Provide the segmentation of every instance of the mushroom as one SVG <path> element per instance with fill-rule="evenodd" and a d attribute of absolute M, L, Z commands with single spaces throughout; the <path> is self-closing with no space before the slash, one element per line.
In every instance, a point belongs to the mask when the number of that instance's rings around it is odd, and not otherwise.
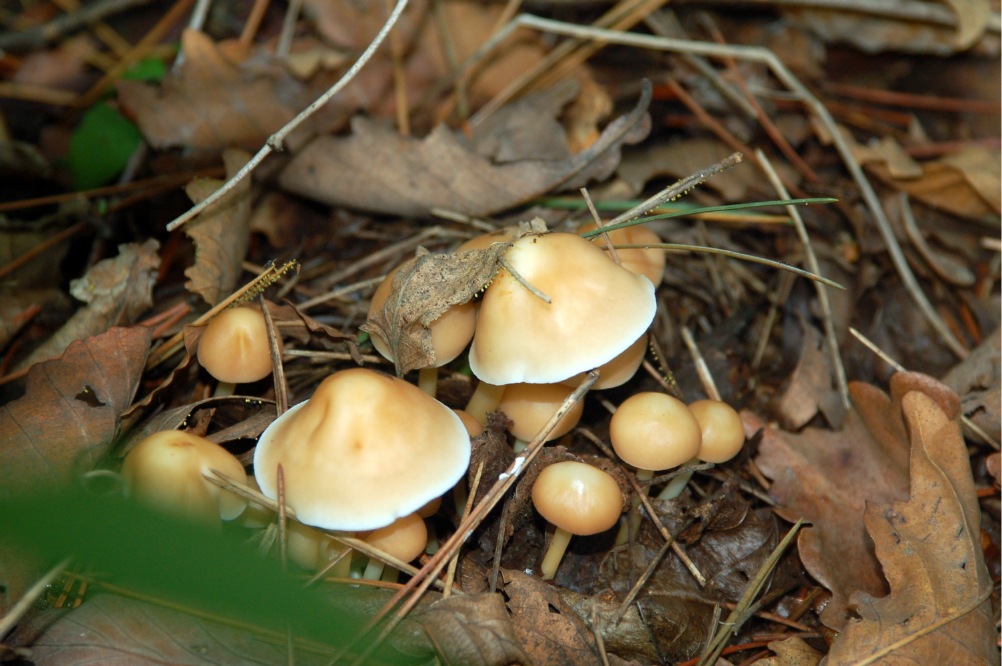
<path fill-rule="evenodd" d="M 477 313 L 473 301 L 451 307 L 430 325 L 435 358 L 435 365 L 419 369 L 419 387 L 433 397 L 437 394 L 438 368 L 457 358 L 471 341 L 475 328 Z M 392 280 L 401 267 L 397 267 L 390 272 L 379 285 L 373 294 L 368 313 L 372 315 L 382 309 L 392 290 Z M 394 361 L 392 351 L 386 341 L 377 335 L 372 335 L 371 339 L 374 346 L 379 353 L 389 360 Z"/>
<path fill-rule="evenodd" d="M 506 226 L 489 233 L 478 236 L 466 241 L 456 248 L 455 252 L 460 252 L 472 250 L 485 250 L 492 244 L 498 242 L 507 242 L 514 241 L 519 231 L 519 226 Z"/>
<path fill-rule="evenodd" d="M 273 370 L 266 324 L 262 312 L 248 307 L 235 307 L 224 310 L 209 322 L 199 340 L 197 354 L 198 362 L 219 382 L 215 396 L 232 395 L 236 384 L 255 382 L 267 377 Z"/>
<path fill-rule="evenodd" d="M 483 430 L 483 425 L 469 413 L 463 410 L 453 409 L 466 428 L 469 435 L 472 438 L 480 435 Z"/>
<path fill-rule="evenodd" d="M 646 481 L 652 478 L 655 471 L 665 470 L 683 464 L 698 453 L 701 441 L 701 431 L 699 422 L 685 404 L 675 398 L 661 393 L 645 392 L 633 395 L 621 404 L 610 421 L 610 439 L 617 454 L 627 463 L 637 468 L 636 478 L 640 481 Z M 630 522 L 634 530 L 639 523 L 639 512 L 635 506 Z M 624 529 L 616 541 L 625 542 L 627 535 Z"/>
<path fill-rule="evenodd" d="M 266 497 L 277 498 L 276 469 L 281 462 L 284 472 L 286 501 L 302 523 L 326 529 L 348 531 L 377 529 L 415 511 L 454 486 L 465 475 L 471 452 L 469 435 L 457 414 L 408 382 L 366 369 L 358 368 L 338 372 L 322 382 L 311 399 L 288 410 L 261 435 L 254 456 L 255 477 Z"/>
<path fill-rule="evenodd" d="M 573 461 L 566 461 L 550 465 L 541 472 L 533 485 L 532 498 L 537 511 L 548 521 L 556 526 L 553 538 L 541 564 L 543 579 L 548 580 L 553 578 L 572 535 L 591 535 L 606 531 L 615 525 L 623 509 L 623 496 L 616 481 L 607 473 L 589 465 Z"/>
<path fill-rule="evenodd" d="M 520 383 L 506 386 L 498 408 L 515 422 L 511 430 L 516 439 L 514 449 L 516 453 L 521 452 L 549 420 L 574 388 L 561 384 L 530 384 Z M 584 406 L 583 401 L 578 401 L 574 406 L 557 424 L 548 437 L 547 441 L 558 439 L 576 426 L 582 415 Z"/>
<path fill-rule="evenodd" d="M 574 234 L 562 233 L 530 233 L 515 241 L 504 257 L 522 278 L 551 299 L 549 304 L 532 293 L 505 269 L 499 271 L 484 295 L 469 358 L 472 371 L 480 380 L 497 386 L 516 383 L 556 383 L 609 362 L 636 342 L 653 320 L 656 308 L 653 285 L 646 277 L 636 275 L 616 264 L 596 245 Z"/>
<path fill-rule="evenodd" d="M 397 520 L 385 527 L 376 530 L 364 539 L 368 544 L 404 562 L 409 562 L 417 558 L 424 550 L 428 540 L 427 528 L 423 519 L 418 514 L 414 513 Z M 363 578 L 371 580 L 381 579 L 396 582 L 397 570 L 391 567 L 386 568 L 384 563 L 375 559 L 370 559 L 363 574 Z"/>
<path fill-rule="evenodd" d="M 237 458 L 220 446 L 206 439 L 187 432 L 171 430 L 156 433 L 142 440 L 126 455 L 121 472 L 130 489 L 130 494 L 142 502 L 157 509 L 217 525 L 220 519 L 231 520 L 239 516 L 246 508 L 246 501 L 233 493 L 223 491 L 217 486 L 207 481 L 203 475 L 215 469 L 233 478 L 244 479 L 244 468 Z"/>
<path fill-rule="evenodd" d="M 713 400 L 700 400 L 689 405 L 689 409 L 695 417 L 701 427 L 701 443 L 699 451 L 689 464 L 693 464 L 700 461 L 716 463 L 726 462 L 738 454 L 745 440 L 745 435 L 742 421 L 737 412 L 725 402 Z M 658 499 L 672 499 L 678 496 L 691 478 L 693 472 L 688 472 L 671 479 L 658 496 Z"/>
<path fill-rule="evenodd" d="M 615 250 L 623 267 L 632 272 L 647 277 L 657 287 L 662 281 L 666 263 L 666 254 L 663 248 L 623 248 Z M 606 232 L 613 245 L 642 244 L 659 244 L 663 242 L 656 233 L 641 225 L 635 225 Z M 597 225 L 593 222 L 580 228 L 578 232 L 582 234 L 598 229 Z M 600 235 L 593 238 L 599 247 L 606 251 Z"/>
<path fill-rule="evenodd" d="M 597 382 L 592 386 L 592 390 L 597 390 L 617 387 L 629 381 L 634 375 L 644 359 L 647 345 L 647 334 L 642 334 L 633 345 L 610 361 L 599 368 L 600 376 Z M 585 379 L 585 373 L 581 373 L 560 383 L 574 387 L 579 386 Z"/>

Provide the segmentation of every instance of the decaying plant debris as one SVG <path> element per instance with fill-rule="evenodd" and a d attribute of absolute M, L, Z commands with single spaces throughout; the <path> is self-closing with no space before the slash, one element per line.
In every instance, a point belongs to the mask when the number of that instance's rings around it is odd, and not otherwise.
<path fill-rule="evenodd" d="M 999 659 L 1000 491 L 1000 81 L 999 1 L 930 2 L 666 4 L 662 0 L 508 5 L 470 0 L 108 1 L 0 4 L 0 594 L 0 658 L 14 663 L 439 664 L 486 666 L 997 664 Z M 308 400 L 328 375 L 359 366 L 418 385 L 450 409 L 463 410 L 498 390 L 475 377 L 466 352 L 437 369 L 431 325 L 457 304 L 477 308 L 499 273 L 512 276 L 542 304 L 552 300 L 508 262 L 516 239 L 582 230 L 601 261 L 629 268 L 633 251 L 669 246 L 650 330 L 633 344 L 638 371 L 624 383 L 598 390 L 605 368 L 568 378 L 536 436 L 512 435 L 512 416 L 488 407 L 471 433 L 470 464 L 457 486 L 425 508 L 426 552 L 407 563 L 371 544 L 366 533 L 324 532 L 299 524 L 283 469 L 275 498 L 261 493 L 252 473 L 257 438 L 282 414 Z M 615 454 L 610 417 L 626 399 L 647 391 L 682 400 L 720 399 L 739 411 L 747 442 L 734 459 L 714 464 L 691 459 L 676 470 L 636 470 Z M 221 445 L 248 476 L 205 468 L 196 494 L 235 496 L 249 505 L 238 521 L 198 523 L 148 511 L 120 474 L 124 459 L 147 435 L 177 429 Z M 546 467 L 570 461 L 600 469 L 623 496 L 622 528 L 572 538 L 552 581 L 542 580 L 540 561 L 559 533 L 534 507 L 533 484 Z M 265 323 L 274 375 L 229 390 L 198 365 L 198 346 L 207 322 L 227 307 L 247 307 Z M 636 221 L 653 235 L 621 241 L 618 227 Z M 369 312 L 374 291 L 395 268 L 384 305 Z M 553 428 L 580 402 L 581 419 L 564 434 Z M 360 580 L 368 558 L 381 564 L 382 580 Z M 567 348 L 594 344 L 598 320 Z M 814 198 L 829 203 L 782 207 L 780 200 Z M 456 251 L 460 245 L 494 232 L 478 249 Z M 674 499 L 656 497 L 667 484 L 683 489 Z"/>

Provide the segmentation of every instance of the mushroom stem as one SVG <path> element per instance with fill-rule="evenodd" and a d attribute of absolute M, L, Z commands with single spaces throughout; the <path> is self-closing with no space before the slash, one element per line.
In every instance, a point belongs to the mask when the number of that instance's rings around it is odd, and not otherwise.
<path fill-rule="evenodd" d="M 461 479 L 456 485 L 453 492 L 457 515 L 463 516 L 468 499 L 468 493 L 466 485 L 466 479 Z"/>
<path fill-rule="evenodd" d="M 519 453 L 523 451 L 527 448 L 529 442 L 520 438 L 516 438 L 516 439 L 513 445 L 513 449 L 515 453 Z"/>
<path fill-rule="evenodd" d="M 380 580 L 385 567 L 384 563 L 375 559 L 370 559 L 361 578 L 368 580 Z"/>
<path fill-rule="evenodd" d="M 624 545 L 629 539 L 629 535 L 630 531 L 636 532 L 641 520 L 640 511 L 640 500 L 635 492 L 631 498 L 632 509 L 629 514 L 629 518 L 622 525 L 616 539 L 615 545 Z M 653 470 L 637 469 L 636 478 L 638 482 L 642 482 L 650 480 L 654 474 Z"/>
<path fill-rule="evenodd" d="M 236 384 L 232 382 L 227 382 L 219 381 L 212 397 L 225 397 L 234 395 Z"/>
<path fill-rule="evenodd" d="M 385 582 L 396 583 L 398 582 L 398 569 L 391 567 L 384 567 L 380 580 Z"/>
<path fill-rule="evenodd" d="M 430 367 L 419 369 L 418 387 L 433 398 L 436 397 L 439 372 L 437 367 Z"/>
<path fill-rule="evenodd" d="M 662 500 L 668 500 L 673 499 L 680 495 L 693 475 L 694 471 L 687 471 L 671 479 L 661 492 L 657 495 L 657 499 Z M 699 464 L 700 460 L 697 456 L 684 463 L 685 466 Z"/>
<path fill-rule="evenodd" d="M 465 411 L 474 417 L 482 425 L 486 423 L 486 414 L 495 411 L 503 396 L 505 386 L 493 385 L 481 380 L 467 405 Z"/>
<path fill-rule="evenodd" d="M 561 528 L 557 527 L 550 545 L 545 555 L 541 565 L 542 576 L 544 580 L 549 580 L 553 579 L 571 538 L 573 535 L 569 532 Z"/>

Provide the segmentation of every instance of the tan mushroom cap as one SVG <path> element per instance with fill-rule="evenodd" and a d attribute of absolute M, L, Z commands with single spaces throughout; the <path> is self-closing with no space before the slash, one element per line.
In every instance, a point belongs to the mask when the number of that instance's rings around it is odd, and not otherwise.
<path fill-rule="evenodd" d="M 643 334 L 633 345 L 609 362 L 600 367 L 600 379 L 593 385 L 592 390 L 612 388 L 622 385 L 632 378 L 643 361 L 646 352 L 647 342 L 647 335 Z M 585 379 L 586 373 L 582 373 L 560 383 L 574 387 L 579 386 Z"/>
<path fill-rule="evenodd" d="M 473 250 L 485 250 L 492 244 L 498 242 L 506 242 L 513 241 L 519 231 L 519 227 L 517 226 L 506 226 L 493 232 L 472 238 L 459 246 L 455 251 L 459 252 Z"/>
<path fill-rule="evenodd" d="M 287 552 L 289 559 L 304 569 L 311 570 L 316 570 L 320 567 L 321 563 L 326 564 L 327 560 L 327 549 L 332 540 L 329 536 L 320 531 L 290 519 L 287 523 Z"/>
<path fill-rule="evenodd" d="M 616 481 L 607 473 L 589 465 L 574 461 L 565 461 L 548 466 L 538 476 L 532 490 L 533 503 L 541 515 L 552 524 L 574 535 L 592 535 L 608 530 L 616 524 L 623 510 L 623 496 Z"/>
<path fill-rule="evenodd" d="M 430 367 L 440 367 L 457 358 L 471 341 L 474 333 L 477 315 L 477 308 L 471 301 L 451 307 L 429 326 L 432 333 L 432 344 L 435 355 L 435 365 Z M 375 290 L 369 308 L 370 315 L 381 309 L 392 291 L 392 280 L 401 267 L 397 267 L 391 271 Z M 371 338 L 373 345 L 380 354 L 389 360 L 394 360 L 389 346 L 380 336 L 373 334 Z"/>
<path fill-rule="evenodd" d="M 422 518 L 428 518 L 437 513 L 441 505 L 441 496 L 430 501 L 420 508 L 416 513 Z"/>
<path fill-rule="evenodd" d="M 197 356 L 199 363 L 217 380 L 236 384 L 255 382 L 268 376 L 272 371 L 272 364 L 265 321 L 262 312 L 251 308 L 237 307 L 223 310 L 207 325 L 199 341 Z"/>
<path fill-rule="evenodd" d="M 617 250 L 617 254 L 624 268 L 648 278 L 656 287 L 661 283 L 666 265 L 666 253 L 664 249 L 656 248 L 625 248 Z M 628 227 L 607 232 L 611 241 L 614 245 L 625 244 L 658 244 L 663 242 L 657 234 L 642 225 L 634 225 Z M 597 229 L 596 223 L 590 223 L 580 228 L 578 233 L 584 233 Z M 591 240 L 604 250 L 605 248 L 599 236 Z"/>
<path fill-rule="evenodd" d="M 265 496 L 277 498 L 276 480 L 278 463 L 283 465 L 286 503 L 294 509 L 299 521 L 325 529 L 356 531 L 380 528 L 412 512 L 453 487 L 465 474 L 471 454 L 469 434 L 457 414 L 413 385 L 401 380 L 361 368 L 340 371 L 322 382 L 311 399 L 291 409 L 271 425 L 259 438 L 254 459 L 255 476 Z"/>
<path fill-rule="evenodd" d="M 702 433 L 701 446 L 697 457 L 705 462 L 720 463 L 725 462 L 737 455 L 745 441 L 743 422 L 737 412 L 725 402 L 711 400 L 699 400 L 688 406 L 700 425 Z"/>
<path fill-rule="evenodd" d="M 158 509 L 188 517 L 218 523 L 219 518 L 231 520 L 239 516 L 246 508 L 246 501 L 233 493 L 225 491 L 204 479 L 203 475 L 215 469 L 234 479 L 244 479 L 244 466 L 230 453 L 220 446 L 203 438 L 184 431 L 161 431 L 142 440 L 126 455 L 121 472 L 130 489 L 131 494 L 141 501 Z"/>
<path fill-rule="evenodd" d="M 386 526 L 375 531 L 365 538 L 366 542 L 384 552 L 404 562 L 409 562 L 417 558 L 425 549 L 428 539 L 427 528 L 423 519 L 415 513 L 403 517 Z"/>
<path fill-rule="evenodd" d="M 627 463 L 643 470 L 665 470 L 682 464 L 694 457 L 699 451 L 701 439 L 700 424 L 686 405 L 673 397 L 659 393 L 636 393 L 621 404 L 610 421 L 610 439 L 617 454 Z"/>
<path fill-rule="evenodd" d="M 240 517 L 238 524 L 243 527 L 252 528 L 260 528 L 268 526 L 275 518 L 275 512 L 268 508 L 253 501 L 248 501 L 246 508 Z M 246 475 L 246 485 L 260 493 L 260 489 L 253 475 Z"/>
<path fill-rule="evenodd" d="M 504 412 L 514 423 L 511 432 L 516 438 L 527 441 L 532 440 L 566 398 L 573 392 L 574 388 L 561 384 L 530 384 L 520 383 L 506 386 L 497 410 Z M 547 441 L 558 439 L 576 426 L 582 415 L 584 406 L 583 401 L 578 401 L 574 406 L 558 423 L 548 437 Z"/>
<path fill-rule="evenodd" d="M 496 385 L 520 383 L 556 383 L 605 364 L 630 347 L 647 329 L 654 317 L 656 306 L 653 284 L 646 278 L 632 273 L 614 263 L 595 245 L 573 233 L 530 234 L 516 241 L 505 256 L 522 277 L 553 300 L 549 305 L 533 295 L 504 270 L 499 271 L 484 295 L 469 358 L 472 371 L 480 380 Z"/>
<path fill-rule="evenodd" d="M 483 425 L 473 416 L 464 410 L 454 409 L 453 411 L 455 412 L 462 422 L 471 438 L 479 436 L 483 430 Z"/>

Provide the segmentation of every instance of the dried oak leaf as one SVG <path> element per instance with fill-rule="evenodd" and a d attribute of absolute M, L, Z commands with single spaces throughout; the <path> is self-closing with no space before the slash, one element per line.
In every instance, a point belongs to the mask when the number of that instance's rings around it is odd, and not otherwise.
<path fill-rule="evenodd" d="M 622 601 L 608 589 L 590 596 L 557 586 L 555 590 L 567 605 L 571 607 L 590 631 L 594 632 L 592 621 L 592 608 L 593 600 L 606 651 L 624 658 L 639 658 L 645 663 L 660 662 L 659 654 L 652 640 L 651 633 L 641 616 L 637 606 L 633 604 L 617 622 L 614 621 Z M 613 655 L 609 654 L 610 660 Z"/>
<path fill-rule="evenodd" d="M 251 179 L 246 178 L 219 201 L 208 208 L 185 226 L 185 232 L 195 243 L 196 252 L 194 264 L 185 270 L 185 276 L 189 278 L 184 286 L 189 292 L 200 294 L 208 304 L 214 306 L 233 291 L 243 271 L 242 263 L 245 258 L 250 241 Z M 223 186 L 224 181 L 210 178 L 201 178 L 191 181 L 184 189 L 193 203 L 198 204 Z M 250 154 L 238 149 L 227 149 L 223 154 L 227 178 L 231 178 L 250 160 Z"/>
<path fill-rule="evenodd" d="M 344 139 L 321 135 L 303 149 L 280 174 L 279 183 L 285 190 L 329 204 L 403 216 L 422 216 L 437 207 L 477 216 L 487 216 L 511 208 L 556 188 L 582 187 L 590 179 L 607 177 L 618 163 L 622 145 L 636 143 L 646 137 L 650 124 L 646 109 L 651 99 L 651 88 L 646 84 L 637 106 L 632 112 L 610 123 L 592 146 L 572 157 L 568 149 L 563 157 L 540 160 L 537 156 L 519 159 L 509 152 L 504 162 L 498 163 L 468 147 L 462 138 L 440 124 L 424 140 L 402 136 L 392 127 L 361 117 L 352 119 L 352 134 Z M 500 124 L 509 132 L 512 126 L 510 122 Z"/>
<path fill-rule="evenodd" d="M 951 388 L 961 397 L 961 412 L 998 442 L 1002 433 L 1002 401 L 1000 397 L 1000 385 L 1002 385 L 1002 329 L 996 328 L 967 358 L 959 363 L 942 377 L 942 381 Z"/>
<path fill-rule="evenodd" d="M 915 638 L 872 663 L 881 666 L 902 666 L 916 664 L 949 664 L 953 666 L 982 666 L 999 664 L 991 601 L 986 596 L 993 588 L 980 545 L 980 510 L 971 471 L 970 462 L 957 419 L 956 403 L 946 412 L 941 404 L 921 391 L 909 391 L 900 399 L 911 442 L 910 499 L 886 504 L 868 503 L 864 520 L 891 589 L 890 595 L 879 599 L 863 591 L 853 593 L 850 602 L 862 619 L 850 621 L 832 646 L 825 662 L 831 666 L 854 664 L 901 640 Z M 969 612 L 923 636 L 917 633 L 938 621 L 966 608 Z"/>
<path fill-rule="evenodd" d="M 131 403 L 141 376 L 150 342 L 150 329 L 146 327 L 121 328 L 115 327 L 100 335 L 71 343 L 61 357 L 33 366 L 28 373 L 25 396 L 0 408 L 0 465 L 6 471 L 3 487 L 7 490 L 42 479 L 53 481 L 64 480 L 76 469 L 87 469 L 101 455 L 116 432 L 121 412 Z"/>
<path fill-rule="evenodd" d="M 508 605 L 514 630 L 534 666 L 600 666 L 602 662 L 598 653 L 594 635 L 577 614 L 562 598 L 556 588 L 539 579 L 517 571 L 502 569 L 505 593 L 508 597 Z"/>
<path fill-rule="evenodd" d="M 182 36 L 182 48 L 186 58 L 178 74 L 168 74 L 158 86 L 138 81 L 121 80 L 115 83 L 121 103 L 135 117 L 140 130 L 148 143 L 158 149 L 181 147 L 190 149 L 219 150 L 234 146 L 256 151 L 267 137 L 289 122 L 309 101 L 300 84 L 283 71 L 271 76 L 254 74 L 228 58 L 208 36 L 198 31 L 186 29 Z"/>
<path fill-rule="evenodd" d="M 792 637 L 784 640 L 773 641 L 768 644 L 769 649 L 775 652 L 777 656 L 764 659 L 759 663 L 765 666 L 818 666 L 824 655 L 813 648 L 801 639 L 796 637 Z"/>
<path fill-rule="evenodd" d="M 484 593 L 475 595 L 453 596 L 437 601 L 424 610 L 410 616 L 410 620 L 423 626 L 444 663 L 468 666 L 506 666 L 510 664 L 529 666 L 533 663 L 522 649 L 500 593 Z"/>
<path fill-rule="evenodd" d="M 393 278 L 391 292 L 381 310 L 370 315 L 361 329 L 384 340 L 392 352 L 397 374 L 401 377 L 411 370 L 435 365 L 435 357 L 429 325 L 441 316 L 450 307 L 470 301 L 479 291 L 488 285 L 498 269 L 500 257 L 511 244 L 498 242 L 486 249 L 442 254 L 421 253 L 404 264 Z"/>
<path fill-rule="evenodd" d="M 873 551 L 873 543 L 864 529 L 863 512 L 867 501 L 887 502 L 907 498 L 908 440 L 900 401 L 908 391 L 923 391 L 938 401 L 953 415 L 960 404 L 955 394 L 936 380 L 918 373 L 897 373 L 890 381 L 891 397 L 871 385 L 854 382 L 849 385 L 854 408 L 847 414 L 844 429 L 836 432 L 811 428 L 796 434 L 765 428 L 755 465 L 773 481 L 769 494 L 779 505 L 775 512 L 786 520 L 807 519 L 814 525 L 802 530 L 798 538 L 798 551 L 807 571 L 833 593 L 832 599 L 821 614 L 822 623 L 841 632 L 848 618 L 848 597 L 853 591 L 862 590 L 875 596 L 886 594 L 887 586 Z M 756 416 L 743 412 L 746 433 L 752 434 L 765 426 Z"/>
<path fill-rule="evenodd" d="M 140 314 L 152 305 L 152 288 L 156 279 L 160 261 L 158 254 L 159 243 L 153 238 L 142 244 L 131 243 L 119 245 L 119 256 L 101 261 L 92 267 L 84 277 L 71 281 L 70 290 L 74 297 L 86 303 L 86 307 L 80 309 L 48 340 L 36 349 L 18 367 L 24 368 L 62 354 L 73 341 L 99 335 L 114 326 L 127 326 L 133 324 Z"/>
<path fill-rule="evenodd" d="M 829 348 L 820 332 L 813 326 L 802 320 L 803 337 L 800 358 L 791 376 L 790 382 L 780 398 L 777 406 L 777 410 L 784 426 L 790 430 L 798 430 L 808 423 L 820 410 L 829 424 L 840 428 L 845 415 L 839 395 L 832 385 L 832 369 Z"/>

